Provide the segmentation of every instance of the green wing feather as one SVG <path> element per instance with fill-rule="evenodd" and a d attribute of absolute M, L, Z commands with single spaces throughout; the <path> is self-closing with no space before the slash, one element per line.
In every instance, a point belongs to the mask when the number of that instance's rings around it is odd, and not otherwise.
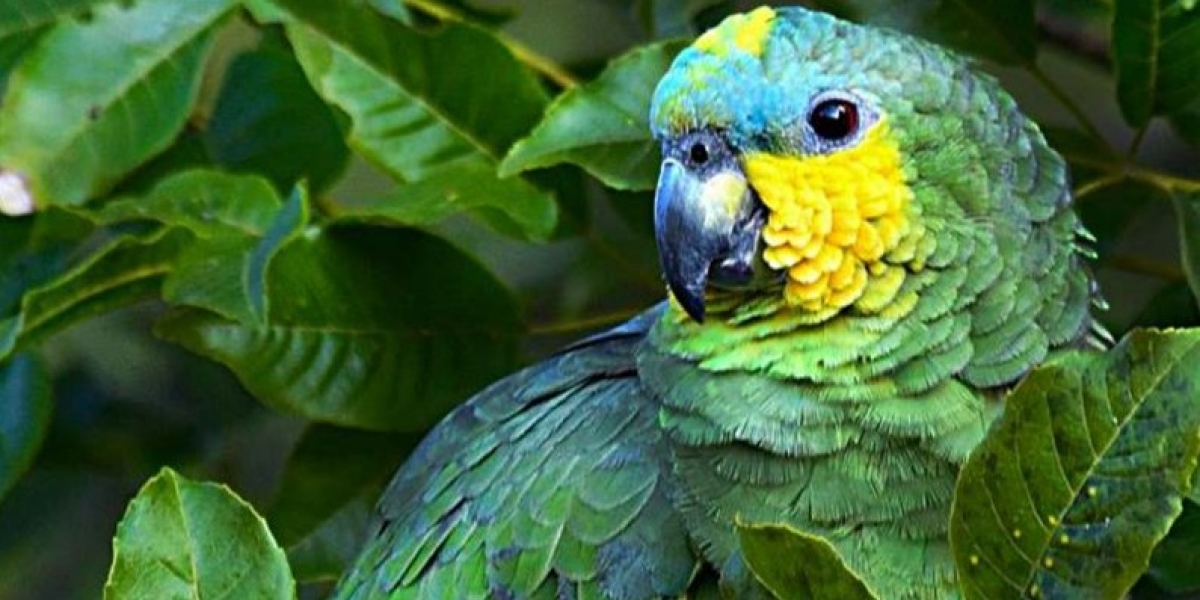
<path fill-rule="evenodd" d="M 645 317 L 581 343 L 548 360 L 496 383 L 453 413 L 431 433 L 393 480 L 380 503 L 381 524 L 334 596 L 343 599 L 528 598 L 642 600 L 683 595 L 699 568 L 681 521 L 672 508 L 669 458 L 657 424 L 658 406 L 642 391 L 632 354 L 657 310 Z"/>

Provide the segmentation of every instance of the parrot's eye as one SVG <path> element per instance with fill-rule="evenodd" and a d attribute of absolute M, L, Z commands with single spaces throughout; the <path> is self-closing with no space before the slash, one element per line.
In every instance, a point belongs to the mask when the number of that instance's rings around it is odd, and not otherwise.
<path fill-rule="evenodd" d="M 823 139 L 830 141 L 840 141 L 852 135 L 857 131 L 859 124 L 859 116 L 858 107 L 853 103 L 845 99 L 835 98 L 819 102 L 809 113 L 808 122 L 814 132 Z"/>
<path fill-rule="evenodd" d="M 688 156 L 691 162 L 696 166 L 703 166 L 709 159 L 709 150 L 703 142 L 697 141 L 689 148 Z"/>

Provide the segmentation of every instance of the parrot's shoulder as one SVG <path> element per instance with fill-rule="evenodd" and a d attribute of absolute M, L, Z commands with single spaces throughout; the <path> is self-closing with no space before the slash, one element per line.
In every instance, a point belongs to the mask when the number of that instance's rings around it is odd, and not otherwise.
<path fill-rule="evenodd" d="M 658 424 L 658 407 L 637 378 L 635 351 L 662 308 L 656 308 L 619 327 L 584 340 L 483 390 L 437 426 L 393 479 L 380 504 L 381 523 L 339 590 L 338 598 L 602 598 L 638 600 L 678 596 L 684 592 L 698 567 L 681 521 L 673 508 L 669 458 Z"/>

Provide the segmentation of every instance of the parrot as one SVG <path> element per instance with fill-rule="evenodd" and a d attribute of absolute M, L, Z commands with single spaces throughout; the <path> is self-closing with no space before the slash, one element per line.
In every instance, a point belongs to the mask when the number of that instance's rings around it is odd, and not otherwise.
<path fill-rule="evenodd" d="M 1001 85 L 972 61 L 929 41 L 798 7 L 760 8 L 726 18 L 677 55 L 653 92 L 648 123 L 663 156 L 654 197 L 654 228 L 666 299 L 623 325 L 585 339 L 487 387 L 452 412 L 418 445 L 384 491 L 364 546 L 333 591 L 341 600 L 772 598 L 739 549 L 739 525 L 776 524 L 825 539 L 879 599 L 960 598 L 947 530 L 958 471 L 1004 409 L 1005 395 L 1035 366 L 1069 350 L 1104 346 L 1105 334 L 1095 315 L 1104 305 L 1089 265 L 1094 241 L 1073 209 L 1069 167 Z"/>

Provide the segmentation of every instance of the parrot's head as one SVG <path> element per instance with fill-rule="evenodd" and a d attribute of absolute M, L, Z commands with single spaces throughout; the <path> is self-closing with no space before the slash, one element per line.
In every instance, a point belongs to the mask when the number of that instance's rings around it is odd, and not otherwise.
<path fill-rule="evenodd" d="M 1034 144 L 1045 145 L 1040 135 L 990 77 L 976 73 L 968 62 L 935 46 L 898 33 L 850 23 L 799 8 L 763 8 L 727 19 L 681 53 L 655 90 L 650 123 L 664 154 L 655 199 L 656 233 L 664 275 L 675 300 L 696 321 L 704 320 L 706 293 L 729 291 L 779 294 L 790 308 L 810 312 L 818 320 L 846 311 L 869 313 L 886 309 L 909 276 L 936 263 L 937 240 L 926 225 L 956 221 L 962 227 L 1027 226 L 1035 211 L 1006 196 L 1021 194 L 1002 178 L 1064 177 L 1061 163 L 1049 174 L 1038 175 Z"/>

